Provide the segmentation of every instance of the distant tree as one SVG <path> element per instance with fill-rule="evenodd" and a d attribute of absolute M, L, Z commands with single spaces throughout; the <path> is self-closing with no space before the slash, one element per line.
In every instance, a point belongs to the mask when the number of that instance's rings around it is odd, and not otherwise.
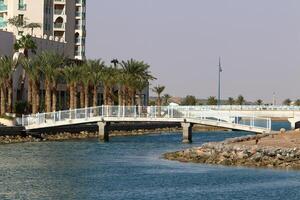
<path fill-rule="evenodd" d="M 13 16 L 13 17 L 8 19 L 8 24 L 12 25 L 13 26 L 17 29 L 17 32 L 19 32 L 22 27 L 23 29 L 23 27 L 26 23 L 26 18 L 22 18 L 18 16 Z"/>
<path fill-rule="evenodd" d="M 22 35 L 22 37 L 15 42 L 14 47 L 15 51 L 17 51 L 22 50 L 24 54 L 25 57 L 28 58 L 28 53 L 29 49 L 32 53 L 36 54 L 36 50 L 37 48 L 36 44 L 30 35 Z"/>
<path fill-rule="evenodd" d="M 214 96 L 210 96 L 207 101 L 207 105 L 217 105 L 217 100 Z"/>
<path fill-rule="evenodd" d="M 231 97 L 228 98 L 228 103 L 229 105 L 233 105 L 235 102 L 233 98 Z"/>
<path fill-rule="evenodd" d="M 191 95 L 187 95 L 184 99 L 181 104 L 184 105 L 196 105 L 197 101 L 196 97 Z"/>
<path fill-rule="evenodd" d="M 161 114 L 161 107 L 160 107 L 162 102 L 161 99 L 161 93 L 165 90 L 165 86 L 161 86 L 159 85 L 157 86 L 156 86 L 152 89 L 154 93 L 155 92 L 157 95 L 157 100 L 158 112 L 158 116 L 162 115 Z"/>
<path fill-rule="evenodd" d="M 256 101 L 257 106 L 258 105 L 262 105 L 263 104 L 263 100 L 259 99 Z"/>
<path fill-rule="evenodd" d="M 285 99 L 283 102 L 283 104 L 289 106 L 290 105 L 292 101 L 288 98 L 289 99 Z"/>
<path fill-rule="evenodd" d="M 296 106 L 300 106 L 300 99 L 297 99 L 294 104 Z"/>
<path fill-rule="evenodd" d="M 154 101 L 149 101 L 148 105 L 151 106 L 155 106 L 156 104 L 156 102 Z"/>
<path fill-rule="evenodd" d="M 169 101 L 171 97 L 169 94 L 165 94 L 163 95 L 164 103 L 162 104 L 167 105 L 169 104 Z"/>
<path fill-rule="evenodd" d="M 241 95 L 239 95 L 236 100 L 236 103 L 239 105 L 243 105 L 245 102 L 245 100 L 243 96 Z"/>

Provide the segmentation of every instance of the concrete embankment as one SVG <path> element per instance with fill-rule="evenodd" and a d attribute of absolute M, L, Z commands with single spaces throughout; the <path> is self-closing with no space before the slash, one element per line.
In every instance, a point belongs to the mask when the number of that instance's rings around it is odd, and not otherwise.
<path fill-rule="evenodd" d="M 223 142 L 213 143 L 208 143 L 204 144 L 200 147 L 174 152 L 163 154 L 164 158 L 171 160 L 175 160 L 185 162 L 190 162 L 221 165 L 232 166 L 260 167 L 271 168 L 294 169 L 300 169 L 300 150 L 298 142 L 295 138 L 300 138 L 300 132 L 294 133 L 268 134 L 249 136 L 231 139 L 229 139 Z M 293 138 L 290 140 L 287 138 Z"/>

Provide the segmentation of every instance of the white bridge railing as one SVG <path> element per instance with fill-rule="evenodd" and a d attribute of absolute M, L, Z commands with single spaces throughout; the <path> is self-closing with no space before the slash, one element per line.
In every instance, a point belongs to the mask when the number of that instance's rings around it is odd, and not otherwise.
<path fill-rule="evenodd" d="M 92 107 L 46 113 L 40 113 L 22 116 L 22 125 L 28 128 L 32 127 L 36 128 L 41 127 L 59 126 L 60 125 L 75 124 L 81 122 L 87 123 L 96 121 L 102 118 L 113 118 L 121 121 L 125 119 L 129 121 L 135 121 L 137 118 L 141 121 L 176 121 L 180 121 L 183 119 L 189 119 L 206 121 L 223 122 L 251 127 L 266 129 L 270 131 L 271 129 L 271 119 L 252 116 L 223 114 L 213 110 L 205 109 L 200 106 L 164 106 L 160 107 L 154 106 L 100 106 L 96 107 Z"/>
<path fill-rule="evenodd" d="M 300 111 L 300 106 L 292 106 L 280 105 L 276 106 L 270 105 L 219 105 L 221 106 L 215 105 L 205 105 L 203 106 L 198 106 L 202 108 L 200 109 L 207 110 L 223 110 L 228 111 L 226 110 L 235 111 L 242 111 L 240 110 L 247 111 Z"/>

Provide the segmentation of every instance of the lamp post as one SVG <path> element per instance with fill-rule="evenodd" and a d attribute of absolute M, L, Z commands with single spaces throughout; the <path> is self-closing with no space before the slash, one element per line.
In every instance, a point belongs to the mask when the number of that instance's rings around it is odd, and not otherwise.
<path fill-rule="evenodd" d="M 119 61 L 115 58 L 116 59 L 112 59 L 111 62 L 111 64 L 112 62 L 115 68 L 117 67 L 117 64 L 119 64 Z"/>
<path fill-rule="evenodd" d="M 218 107 L 220 107 L 221 101 L 221 74 L 222 70 L 221 63 L 221 57 L 219 57 L 218 73 Z"/>

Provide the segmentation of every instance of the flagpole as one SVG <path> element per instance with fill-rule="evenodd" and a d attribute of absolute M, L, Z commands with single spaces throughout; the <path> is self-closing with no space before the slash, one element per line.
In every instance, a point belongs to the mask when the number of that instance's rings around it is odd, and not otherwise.
<path fill-rule="evenodd" d="M 219 61 L 218 72 L 218 107 L 220 107 L 221 101 L 221 74 L 222 70 L 221 65 L 221 57 L 219 57 Z"/>

